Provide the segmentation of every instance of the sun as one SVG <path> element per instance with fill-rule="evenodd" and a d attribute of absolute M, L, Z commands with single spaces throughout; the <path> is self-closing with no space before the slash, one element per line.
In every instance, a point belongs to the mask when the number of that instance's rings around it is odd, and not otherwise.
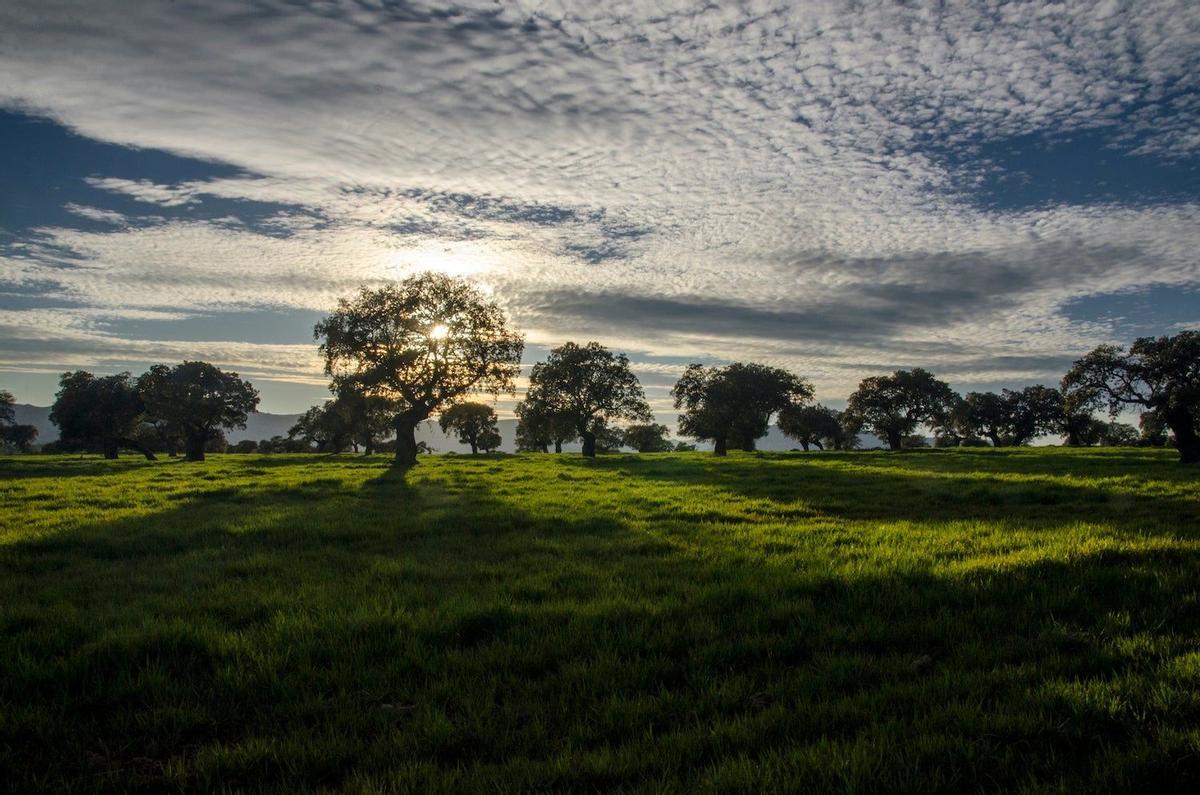
<path fill-rule="evenodd" d="M 440 323 L 435 325 L 429 330 L 429 338 L 436 340 L 444 339 L 448 336 L 449 330 L 445 324 Z"/>

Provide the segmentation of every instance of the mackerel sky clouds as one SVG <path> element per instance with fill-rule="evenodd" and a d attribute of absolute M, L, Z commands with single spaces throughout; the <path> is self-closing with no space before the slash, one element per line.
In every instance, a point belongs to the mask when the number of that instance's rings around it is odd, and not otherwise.
<path fill-rule="evenodd" d="M 862 377 L 898 367 L 927 366 L 960 389 L 1056 382 L 1071 360 L 1097 343 L 1200 326 L 1200 4 L 1193 2 L 865 4 L 773 2 L 196 2 L 7 0 L 0 9 L 0 382 L 27 402 L 49 403 L 58 372 L 77 367 L 109 372 L 189 357 L 236 369 L 259 385 L 267 411 L 296 411 L 324 397 L 311 325 L 354 287 L 432 269 L 473 277 L 492 291 L 528 335 L 530 363 L 565 339 L 596 339 L 630 354 L 658 409 L 684 362 L 750 359 L 787 366 L 814 379 L 819 397 L 837 406 Z"/>

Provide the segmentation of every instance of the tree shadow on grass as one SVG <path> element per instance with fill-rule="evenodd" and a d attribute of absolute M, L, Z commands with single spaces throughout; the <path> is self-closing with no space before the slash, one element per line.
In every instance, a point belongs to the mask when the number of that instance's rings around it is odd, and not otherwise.
<path fill-rule="evenodd" d="M 1194 693 L 1200 625 L 1195 577 L 1200 555 L 1193 546 L 1099 553 L 956 575 L 795 565 L 783 556 L 749 561 L 733 541 L 690 552 L 608 516 L 569 517 L 498 498 L 470 477 L 431 482 L 391 468 L 356 489 L 312 482 L 190 500 L 154 516 L 85 526 L 54 537 L 0 547 L 0 765 L 13 789 L 386 789 L 420 791 L 655 789 L 929 791 L 991 790 L 1027 786 L 1190 791 L 1200 773 L 1192 732 L 1200 712 Z"/>

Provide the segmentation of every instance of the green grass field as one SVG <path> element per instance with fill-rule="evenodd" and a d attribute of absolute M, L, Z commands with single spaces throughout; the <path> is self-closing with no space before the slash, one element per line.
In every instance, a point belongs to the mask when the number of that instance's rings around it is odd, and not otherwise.
<path fill-rule="evenodd" d="M 0 460 L 0 786 L 22 793 L 47 788 L 138 790 L 561 791 L 1199 791 L 1200 768 L 1200 480 L 1169 451 L 1018 449 L 839 454 L 617 455 L 590 461 L 567 455 L 425 457 L 412 472 L 393 471 L 385 457 L 217 456 L 202 464 L 28 456 Z"/>

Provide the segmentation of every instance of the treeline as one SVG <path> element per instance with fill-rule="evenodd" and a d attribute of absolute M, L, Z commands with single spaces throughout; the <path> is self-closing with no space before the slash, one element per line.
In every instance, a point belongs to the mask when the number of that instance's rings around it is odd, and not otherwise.
<path fill-rule="evenodd" d="M 734 449 L 752 450 L 775 418 L 781 430 L 805 448 L 848 450 L 859 447 L 859 433 L 872 433 L 894 450 L 927 444 L 919 428 L 931 428 L 936 446 L 1021 445 L 1041 436 L 1061 436 L 1068 445 L 1175 445 L 1184 463 L 1200 462 L 1200 331 L 1185 331 L 1172 337 L 1140 338 L 1127 350 L 1102 345 L 1076 362 L 1058 385 L 960 395 L 921 367 L 863 379 L 842 412 L 815 403 L 812 384 L 801 376 L 765 364 L 690 365 L 671 391 L 681 435 L 712 444 L 716 456 Z M 493 407 L 465 399 L 472 394 L 513 395 L 524 349 L 524 336 L 511 328 L 503 309 L 467 281 L 428 272 L 345 299 L 314 330 L 334 397 L 304 414 L 285 438 L 237 443 L 233 451 L 394 451 L 398 465 L 411 465 L 425 448 L 414 438 L 418 424 L 437 414 L 441 428 L 477 452 L 497 449 L 501 441 Z M 173 366 L 157 365 L 135 380 L 127 373 L 99 378 L 83 371 L 64 374 L 51 416 L 62 432 L 62 447 L 96 447 L 112 458 L 122 446 L 145 453 L 182 447 L 188 459 L 201 460 L 227 429 L 242 426 L 259 401 L 256 390 L 236 376 L 201 361 Z M 518 450 L 545 452 L 578 440 L 586 457 L 625 446 L 645 453 L 695 447 L 668 439 L 666 426 L 657 424 L 627 357 L 596 342 L 567 342 L 532 367 L 527 394 L 516 406 Z M 1126 406 L 1141 410 L 1140 429 L 1093 416 L 1103 407 L 1112 419 Z M 11 408 L 6 416 L 0 408 L 0 432 L 30 443 L 27 431 L 11 431 Z"/>

